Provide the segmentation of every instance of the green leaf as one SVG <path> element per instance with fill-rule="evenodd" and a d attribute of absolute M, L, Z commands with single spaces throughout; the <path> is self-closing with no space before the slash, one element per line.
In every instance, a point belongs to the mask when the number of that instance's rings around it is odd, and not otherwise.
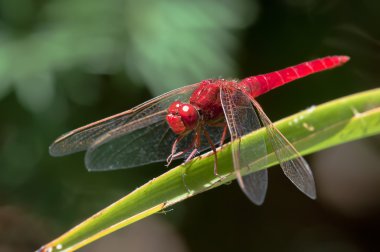
<path fill-rule="evenodd" d="M 88 219 L 55 240 L 41 248 L 41 251 L 70 251 L 75 250 L 99 238 L 159 211 L 176 203 L 230 181 L 234 179 L 230 143 L 218 151 L 218 171 L 223 179 L 214 176 L 213 169 L 214 158 L 212 153 L 207 153 L 186 164 L 181 165 L 152 180 Z M 318 106 L 314 106 L 306 110 L 281 120 L 275 123 L 278 128 L 295 146 L 303 155 L 308 154 L 340 144 L 380 133 L 380 88 L 341 98 Z M 268 146 L 268 157 L 257 157 L 252 150 L 252 165 L 249 170 L 245 169 L 242 174 L 266 168 L 260 160 L 269 160 L 271 166 L 276 164 L 277 162 L 270 146 Z M 242 140 L 242 148 L 254 149 L 256 141 L 266 132 L 263 128 L 246 136 Z"/>

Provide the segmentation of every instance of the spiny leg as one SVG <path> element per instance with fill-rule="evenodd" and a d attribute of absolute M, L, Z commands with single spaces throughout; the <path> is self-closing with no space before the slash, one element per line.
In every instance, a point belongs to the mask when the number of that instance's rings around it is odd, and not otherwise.
<path fill-rule="evenodd" d="M 196 154 L 200 145 L 200 137 L 199 132 L 196 132 L 191 144 L 189 148 L 188 148 L 181 153 L 183 153 L 187 152 L 189 149 L 194 148 L 188 157 L 186 158 L 185 163 L 189 162 Z M 191 191 L 187 185 L 185 180 L 186 172 L 186 168 L 187 167 L 183 166 L 185 169 L 182 173 L 182 180 L 184 185 L 186 189 L 189 194 L 191 193 Z"/>
<path fill-rule="evenodd" d="M 219 176 L 218 171 L 217 173 L 218 167 L 217 169 L 218 164 L 217 155 L 216 149 L 214 143 L 213 143 L 209 134 L 206 130 L 204 130 L 204 134 L 206 138 L 206 139 L 210 145 L 211 148 L 214 154 L 214 174 L 215 176 Z"/>
<path fill-rule="evenodd" d="M 197 136 L 194 136 L 194 138 L 191 143 L 189 147 L 182 151 L 175 153 L 177 148 L 178 143 L 186 136 L 184 135 L 182 135 L 178 137 L 177 138 L 173 144 L 171 154 L 168 156 L 167 161 L 167 165 L 168 167 L 173 160 L 174 159 L 182 155 L 187 152 L 191 149 L 194 148 L 190 155 L 189 156 L 186 160 L 185 163 L 189 161 L 195 154 L 197 152 L 197 148 L 195 148 L 194 149 Z M 181 176 L 184 185 L 189 194 L 191 193 L 191 192 L 185 181 L 186 172 L 184 171 Z"/>
<path fill-rule="evenodd" d="M 196 154 L 198 150 L 197 148 L 194 148 L 192 152 L 190 154 L 185 161 L 185 163 L 189 162 L 193 157 L 194 159 L 194 157 Z"/>
<path fill-rule="evenodd" d="M 221 122 L 210 124 L 210 126 L 215 127 L 223 127 L 223 130 L 219 146 L 221 149 L 223 145 L 226 138 L 228 129 L 228 126 L 225 121 Z"/>
<path fill-rule="evenodd" d="M 201 143 L 201 137 L 200 130 L 197 130 L 195 133 L 193 140 L 191 144 L 192 147 L 194 148 L 188 157 L 186 158 L 185 163 L 189 162 L 195 156 L 197 152 L 200 147 Z"/>
<path fill-rule="evenodd" d="M 225 140 L 228 128 L 227 124 L 225 124 L 224 127 L 220 142 L 220 147 L 222 148 L 223 145 Z"/>
<path fill-rule="evenodd" d="M 197 146 L 196 148 L 195 145 L 196 147 L 196 142 L 197 136 L 194 136 L 194 137 L 191 143 L 188 148 L 187 148 L 184 150 L 174 154 L 174 158 L 175 158 L 184 154 L 185 153 L 186 153 L 191 149 L 193 149 L 189 156 L 186 159 L 184 163 L 185 163 L 191 160 L 195 155 L 198 150 Z"/>
<path fill-rule="evenodd" d="M 177 137 L 172 146 L 171 154 L 168 157 L 166 161 L 167 161 L 167 165 L 165 166 L 169 166 L 173 160 L 175 158 L 183 154 L 183 152 L 175 153 L 176 152 L 178 143 L 184 138 L 184 135 L 181 135 Z"/>

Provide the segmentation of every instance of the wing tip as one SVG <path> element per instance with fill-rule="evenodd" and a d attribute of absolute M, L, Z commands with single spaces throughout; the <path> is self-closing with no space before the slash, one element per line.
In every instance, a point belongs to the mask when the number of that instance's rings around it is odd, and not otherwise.
<path fill-rule="evenodd" d="M 260 198 L 256 197 L 243 189 L 244 194 L 245 194 L 250 201 L 257 206 L 259 206 L 263 205 L 263 204 L 265 200 L 265 195 L 264 195 L 261 197 Z"/>
<path fill-rule="evenodd" d="M 302 192 L 310 198 L 314 200 L 318 199 L 317 198 L 317 195 L 315 186 L 311 188 L 309 189 L 311 190 L 304 191 Z"/>
<path fill-rule="evenodd" d="M 54 142 L 49 146 L 48 151 L 50 156 L 57 157 L 58 157 L 66 155 L 61 152 L 59 151 L 58 150 L 56 141 Z"/>
<path fill-rule="evenodd" d="M 49 146 L 48 151 L 50 156 L 55 157 L 60 157 L 68 155 L 82 151 L 84 149 L 71 149 L 70 151 L 66 150 L 65 150 L 64 146 L 61 142 L 55 141 Z"/>
<path fill-rule="evenodd" d="M 62 145 L 64 145 L 64 141 L 67 137 L 71 135 L 72 132 L 68 132 L 70 133 L 66 133 L 60 136 L 50 145 L 48 150 L 50 155 L 54 157 L 58 157 L 67 155 L 73 153 L 71 152 L 63 151 Z"/>
<path fill-rule="evenodd" d="M 252 191 L 246 190 L 248 189 L 244 186 L 240 186 L 242 190 L 249 200 L 256 205 L 259 206 L 263 205 L 264 202 L 266 197 L 267 187 L 267 185 L 264 190 L 259 193 Z"/>
<path fill-rule="evenodd" d="M 251 199 L 251 200 L 255 205 L 259 206 L 263 205 L 264 201 L 265 201 L 265 197 L 261 198 L 263 199 L 254 199 L 256 200 Z"/>

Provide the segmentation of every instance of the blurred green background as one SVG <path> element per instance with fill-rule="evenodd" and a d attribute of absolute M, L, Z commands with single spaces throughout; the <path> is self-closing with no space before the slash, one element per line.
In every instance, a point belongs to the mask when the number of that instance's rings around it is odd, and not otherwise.
<path fill-rule="evenodd" d="M 344 67 L 303 79 L 260 97 L 259 101 L 273 121 L 313 105 L 346 95 L 378 87 L 380 82 L 380 0 L 351 1 L 339 0 L 221 0 L 217 1 L 153 0 L 0 0 L 0 251 L 32 251 L 167 169 L 163 163 L 133 169 L 89 174 L 84 167 L 83 153 L 61 158 L 53 158 L 48 155 L 48 146 L 59 135 L 82 125 L 125 110 L 166 91 L 207 78 L 220 77 L 240 78 L 267 72 L 326 55 L 343 54 L 351 56 L 352 60 Z M 151 217 L 92 244 L 81 251 L 330 251 L 380 251 L 378 236 L 380 232 L 380 138 L 373 137 L 324 151 L 307 157 L 315 173 L 319 198 L 315 201 L 309 200 L 287 181 L 278 168 L 270 169 L 270 184 L 266 202 L 262 207 L 256 207 L 247 200 L 235 183 L 200 195 L 177 205 L 168 213 Z"/>

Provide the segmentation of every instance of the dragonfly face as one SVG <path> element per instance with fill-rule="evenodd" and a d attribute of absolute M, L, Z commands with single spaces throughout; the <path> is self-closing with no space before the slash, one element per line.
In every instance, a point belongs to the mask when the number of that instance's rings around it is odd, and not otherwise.
<path fill-rule="evenodd" d="M 175 101 L 170 105 L 168 109 L 168 113 L 166 117 L 166 120 L 173 132 L 179 135 L 184 134 L 196 128 L 199 122 L 199 118 L 200 118 L 198 110 L 191 104 L 183 103 L 179 101 Z"/>
<path fill-rule="evenodd" d="M 198 88 L 194 91 L 189 100 L 189 103 L 183 103 L 180 101 L 173 102 L 168 109 L 168 115 L 166 116 L 166 120 L 173 132 L 179 135 L 187 133 L 199 127 L 202 129 L 201 125 L 213 125 L 220 122 L 224 117 L 220 97 L 220 87 L 226 85 L 233 87 L 236 83 L 233 81 L 229 81 L 222 79 L 208 79 L 210 80 L 205 80 L 200 83 Z"/>

